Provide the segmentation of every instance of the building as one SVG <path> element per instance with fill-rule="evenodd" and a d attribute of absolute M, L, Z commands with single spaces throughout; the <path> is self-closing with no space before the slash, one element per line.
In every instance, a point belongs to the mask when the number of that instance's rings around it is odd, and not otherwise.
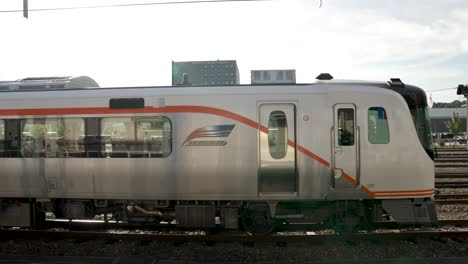
<path fill-rule="evenodd" d="M 450 133 L 445 123 L 451 119 L 454 113 L 458 116 L 461 122 L 461 129 L 460 133 L 466 132 L 467 126 L 466 122 L 467 110 L 466 108 L 429 108 L 429 116 L 431 120 L 431 125 L 432 133 L 437 134 L 445 134 Z"/>
<path fill-rule="evenodd" d="M 185 85 L 208 85 L 212 86 L 233 85 L 239 84 L 239 71 L 235 60 L 225 60 L 219 61 L 200 61 L 172 62 L 172 86 Z"/>

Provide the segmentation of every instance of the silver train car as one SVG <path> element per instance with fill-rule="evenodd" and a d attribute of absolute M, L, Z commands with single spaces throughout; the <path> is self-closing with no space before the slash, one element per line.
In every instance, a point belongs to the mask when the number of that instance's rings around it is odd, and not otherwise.
<path fill-rule="evenodd" d="M 314 222 L 349 227 L 363 226 L 392 219 L 401 224 L 432 224 L 437 222 L 434 199 L 434 177 L 433 148 L 425 93 L 422 89 L 402 83 L 398 78 L 387 82 L 320 80 L 311 84 L 271 85 L 249 85 L 210 87 L 148 87 L 18 90 L 0 91 L 0 226 L 34 226 L 42 223 L 45 212 L 53 212 L 58 218 L 75 219 L 92 219 L 99 214 L 111 214 L 115 220 L 140 222 L 175 221 L 178 226 L 210 228 L 218 225 L 230 229 L 243 228 L 256 234 L 269 233 L 276 223 Z"/>

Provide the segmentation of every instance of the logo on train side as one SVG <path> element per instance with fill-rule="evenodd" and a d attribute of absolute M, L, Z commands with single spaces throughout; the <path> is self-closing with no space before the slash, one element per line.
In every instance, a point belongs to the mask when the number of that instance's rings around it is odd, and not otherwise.
<path fill-rule="evenodd" d="M 225 138 L 229 136 L 235 125 L 217 125 L 213 126 L 208 126 L 196 129 L 190 134 L 184 142 L 183 145 L 188 146 L 224 146 L 228 143 L 224 140 L 218 140 L 214 139 L 210 140 L 206 140 L 205 138 Z"/>

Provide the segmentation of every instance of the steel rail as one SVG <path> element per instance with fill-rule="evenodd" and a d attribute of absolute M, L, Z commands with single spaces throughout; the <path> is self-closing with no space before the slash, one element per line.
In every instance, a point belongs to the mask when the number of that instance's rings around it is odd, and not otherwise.
<path fill-rule="evenodd" d="M 461 226 L 468 226 L 468 219 L 454 219 L 452 220 L 439 220 L 438 222 L 438 226 L 441 227 L 450 225 Z"/>
<path fill-rule="evenodd" d="M 436 166 L 439 163 L 443 164 L 448 163 L 459 163 L 468 162 L 468 157 L 445 157 L 441 158 L 436 158 L 435 161 Z"/>
<path fill-rule="evenodd" d="M 438 168 L 467 168 L 468 166 L 468 162 L 466 163 L 449 164 L 441 163 L 435 163 L 435 167 Z"/>
<path fill-rule="evenodd" d="M 468 194 L 439 194 L 434 197 L 439 200 L 450 199 L 468 199 Z"/>
<path fill-rule="evenodd" d="M 348 239 L 357 240 L 370 240 L 381 239 L 385 240 L 427 238 L 468 238 L 468 231 L 404 231 L 398 230 L 394 232 L 361 232 L 345 234 L 317 234 L 314 232 L 305 232 L 301 234 L 294 233 L 290 234 L 286 232 L 282 233 L 277 233 L 266 236 L 256 236 L 245 234 L 215 235 L 198 235 L 176 234 L 165 234 L 117 233 L 95 232 L 57 231 L 29 230 L 0 230 L 0 239 L 4 240 L 19 239 L 36 239 L 59 240 L 71 239 L 80 240 L 95 240 L 150 241 L 181 242 L 286 242 L 338 240 Z"/>
<path fill-rule="evenodd" d="M 468 150 L 466 148 L 462 147 L 445 147 L 443 148 L 435 148 L 435 151 L 436 153 L 449 151 L 449 152 L 453 151 L 468 152 Z"/>
<path fill-rule="evenodd" d="M 433 159 L 444 158 L 460 158 L 467 157 L 468 155 L 468 153 L 462 152 L 445 152 L 443 153 L 439 153 L 433 157 L 435 158 Z"/>
<path fill-rule="evenodd" d="M 468 188 L 468 181 L 460 181 L 458 182 L 435 182 L 435 187 L 438 188 L 452 188 L 456 189 L 461 188 Z"/>
<path fill-rule="evenodd" d="M 442 200 L 436 200 L 436 204 L 441 205 L 447 205 L 464 204 L 468 204 L 468 199 L 446 199 Z"/>
<path fill-rule="evenodd" d="M 462 178 L 468 178 L 468 172 L 452 172 L 454 173 L 448 172 L 439 172 L 435 174 L 435 178 L 441 178 L 439 179 L 446 178 L 451 178 L 455 179 Z"/>

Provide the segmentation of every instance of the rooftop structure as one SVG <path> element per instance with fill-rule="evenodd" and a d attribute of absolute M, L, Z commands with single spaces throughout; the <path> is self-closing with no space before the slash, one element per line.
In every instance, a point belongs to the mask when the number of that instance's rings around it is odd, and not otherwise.
<path fill-rule="evenodd" d="M 72 77 L 74 76 L 62 76 L 58 77 L 30 77 L 13 81 L 0 81 L 0 90 L 32 90 L 55 89 L 61 89 L 84 88 L 92 88 L 99 87 L 98 83 L 90 77 L 86 76 Z"/>
<path fill-rule="evenodd" d="M 200 61 L 172 62 L 172 85 L 175 86 L 182 85 L 186 86 L 195 85 L 213 86 L 234 85 L 239 84 L 239 71 L 235 60 L 219 60 L 217 61 Z"/>
<path fill-rule="evenodd" d="M 251 84 L 295 84 L 296 82 L 296 71 L 292 69 L 288 69 L 290 70 L 252 70 L 251 73 Z"/>

